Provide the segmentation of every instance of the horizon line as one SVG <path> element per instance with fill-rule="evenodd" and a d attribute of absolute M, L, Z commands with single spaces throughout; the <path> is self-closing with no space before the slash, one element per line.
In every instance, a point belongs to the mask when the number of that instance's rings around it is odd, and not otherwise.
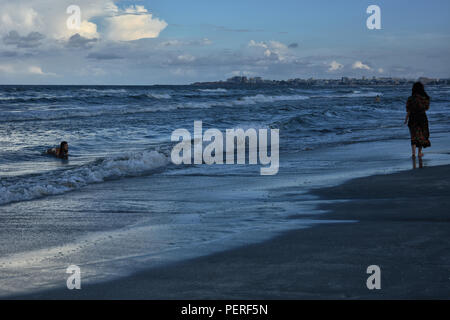
<path fill-rule="evenodd" d="M 342 76 L 338 78 L 316 78 L 312 77 L 306 78 L 292 78 L 279 80 L 271 79 L 267 79 L 257 76 L 252 77 L 244 76 L 234 76 L 224 80 L 197 81 L 181 84 L 67 84 L 69 83 L 61 84 L 0 84 L 0 86 L 188 86 L 196 84 L 232 83 L 227 80 L 237 77 L 250 79 L 261 78 L 262 81 L 271 81 L 278 82 L 294 80 L 309 80 L 338 81 L 343 79 L 341 78 L 347 78 L 350 80 L 364 80 L 389 79 L 396 80 L 417 81 L 422 78 L 434 81 L 450 80 L 450 76 L 445 78 L 439 78 L 423 76 L 416 78 L 398 77 L 394 76 L 376 77 L 375 76 L 369 77 L 364 76 L 359 78 L 346 76 Z M 246 84 L 259 84 L 257 83 L 243 83 Z"/>

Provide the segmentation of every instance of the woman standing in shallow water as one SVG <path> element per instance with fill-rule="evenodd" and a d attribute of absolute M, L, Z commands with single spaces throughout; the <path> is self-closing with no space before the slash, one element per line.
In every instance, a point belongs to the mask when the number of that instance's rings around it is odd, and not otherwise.
<path fill-rule="evenodd" d="M 426 148 L 431 146 L 429 139 L 429 132 L 428 121 L 426 113 L 430 106 L 430 98 L 425 91 L 423 84 L 420 81 L 413 84 L 412 95 L 408 98 L 406 107 L 407 115 L 405 120 L 405 124 L 408 123 L 411 139 L 412 153 L 412 157 L 415 157 L 416 146 L 418 149 L 418 156 L 421 157 L 423 156 L 422 148 Z"/>

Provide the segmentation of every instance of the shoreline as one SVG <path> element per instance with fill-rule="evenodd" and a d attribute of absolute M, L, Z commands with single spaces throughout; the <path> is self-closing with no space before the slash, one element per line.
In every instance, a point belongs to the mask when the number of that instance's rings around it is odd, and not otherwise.
<path fill-rule="evenodd" d="M 327 212 L 313 218 L 319 220 L 359 220 L 355 223 L 344 222 L 332 224 L 326 223 L 299 230 L 287 231 L 276 237 L 261 243 L 247 245 L 233 249 L 142 271 L 124 278 L 82 286 L 82 290 L 55 289 L 26 295 L 7 297 L 7 299 L 416 299 L 420 298 L 450 299 L 450 244 L 444 242 L 450 231 L 450 217 L 444 213 L 450 204 L 450 183 L 444 179 L 450 174 L 450 165 L 404 171 L 386 175 L 375 175 L 351 180 L 334 187 L 316 189 L 310 192 L 325 201 L 316 208 Z M 366 287 L 367 267 L 374 264 L 380 266 L 382 274 L 381 290 L 370 291 Z M 309 217 L 302 214 L 299 219 Z"/>

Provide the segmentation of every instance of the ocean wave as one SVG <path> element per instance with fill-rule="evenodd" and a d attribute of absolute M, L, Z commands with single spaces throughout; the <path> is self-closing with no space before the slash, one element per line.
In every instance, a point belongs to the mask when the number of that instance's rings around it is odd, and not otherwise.
<path fill-rule="evenodd" d="M 347 97 L 352 97 L 350 98 L 357 97 L 370 97 L 383 96 L 383 94 L 379 92 L 369 92 L 353 91 L 355 92 L 345 95 Z"/>
<path fill-rule="evenodd" d="M 45 173 L 33 176 L 7 178 L 0 181 L 0 205 L 15 202 L 35 199 L 47 196 L 61 194 L 82 188 L 87 185 L 125 177 L 141 176 L 149 174 L 160 168 L 169 165 L 169 159 L 163 154 L 156 151 L 145 151 L 143 152 L 133 153 L 112 157 L 97 160 L 92 163 L 69 169 L 55 172 Z"/>
<path fill-rule="evenodd" d="M 102 89 L 86 88 L 82 88 L 81 91 L 98 93 L 107 94 L 124 93 L 126 93 L 129 92 L 125 89 Z"/>
<path fill-rule="evenodd" d="M 153 93 L 149 93 L 147 96 L 151 98 L 160 99 L 170 99 L 173 97 L 169 94 L 167 94 L 161 93 L 162 94 Z"/>
<path fill-rule="evenodd" d="M 163 104 L 155 106 L 151 106 L 131 104 L 125 107 L 108 106 L 106 105 L 95 107 L 91 106 L 87 108 L 82 107 L 78 108 L 64 109 L 66 108 L 47 110 L 27 110 L 23 112 L 0 111 L 0 122 L 26 121 L 41 120 L 54 120 L 74 118 L 95 117 L 105 115 L 118 115 L 159 112 L 166 112 L 181 109 L 204 109 L 216 107 L 229 107 L 247 105 L 253 105 L 259 103 L 272 103 L 278 101 L 293 101 L 310 99 L 308 97 L 300 95 L 271 96 L 259 94 L 254 96 L 245 96 L 235 100 L 225 99 L 226 100 L 219 99 L 208 101 L 197 101 L 183 102 L 166 105 Z M 138 100 L 148 98 L 147 94 L 142 94 L 128 97 Z M 158 99 L 171 99 L 170 95 L 162 95 Z"/>
<path fill-rule="evenodd" d="M 0 97 L 0 101 L 6 101 L 9 103 L 27 103 L 36 102 L 40 103 L 40 102 L 44 103 L 49 102 L 55 102 L 70 99 L 78 98 L 79 97 L 68 95 L 49 95 L 43 94 L 45 95 L 32 96 L 18 97 L 16 96 Z"/>
<path fill-rule="evenodd" d="M 199 91 L 207 93 L 224 93 L 228 91 L 227 89 L 222 88 L 219 88 L 215 89 L 199 89 Z"/>
<path fill-rule="evenodd" d="M 284 95 L 272 96 L 260 94 L 258 94 L 254 96 L 246 96 L 241 98 L 234 102 L 237 104 L 248 104 L 263 103 L 267 103 L 279 101 L 289 101 L 306 100 L 310 98 L 308 96 L 300 95 Z"/>
<path fill-rule="evenodd" d="M 74 92 L 71 94 L 42 94 L 30 96 L 0 96 L 0 101 L 4 101 L 10 103 L 37 103 L 60 102 L 66 102 L 69 100 L 78 100 L 82 99 L 89 103 L 89 99 L 100 99 L 104 98 L 125 99 L 131 98 L 136 99 L 146 99 L 150 98 L 157 99 L 171 99 L 172 97 L 168 94 L 160 93 L 162 94 L 152 93 L 147 94 L 143 92 L 135 91 L 128 91 L 124 89 L 116 89 L 118 90 L 110 89 L 101 90 L 95 89 L 80 89 L 80 91 Z"/>
<path fill-rule="evenodd" d="M 310 97 L 313 98 L 367 98 L 380 96 L 383 96 L 383 94 L 379 92 L 363 92 L 356 90 L 351 93 L 339 94 L 329 94 L 315 95 Z"/>

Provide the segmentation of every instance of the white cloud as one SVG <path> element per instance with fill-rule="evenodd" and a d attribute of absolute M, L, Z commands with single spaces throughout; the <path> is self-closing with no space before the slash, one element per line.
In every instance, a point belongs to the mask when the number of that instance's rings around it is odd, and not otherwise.
<path fill-rule="evenodd" d="M 3 32 L 8 32 L 12 30 L 25 29 L 28 34 L 28 32 L 37 31 L 34 28 L 43 24 L 37 12 L 30 6 L 20 2 L 21 1 L 14 2 L 0 1 L 0 4 L 2 9 L 0 12 L 0 25 Z"/>
<path fill-rule="evenodd" d="M 165 21 L 154 17 L 143 5 L 130 6 L 123 10 L 119 9 L 112 0 L 78 0 L 74 3 L 73 0 L 41 0 L 37 1 L 31 0 L 18 0 L 12 1 L 0 0 L 0 36 L 14 30 L 23 35 L 32 32 L 38 32 L 51 39 L 67 39 L 78 33 L 83 37 L 89 39 L 106 37 L 111 40 L 121 40 L 125 41 L 158 37 L 160 33 L 168 25 Z M 81 24 L 79 29 L 71 29 L 67 27 L 67 21 L 73 13 L 66 13 L 67 8 L 72 4 L 79 6 L 81 14 Z M 103 27 L 100 33 L 96 23 L 100 23 Z"/>
<path fill-rule="evenodd" d="M 177 57 L 179 61 L 184 62 L 191 62 L 195 61 L 195 57 L 189 54 L 182 54 L 184 55 L 180 55 Z"/>
<path fill-rule="evenodd" d="M 290 56 L 288 53 L 288 46 L 280 42 L 276 41 L 272 41 L 264 42 L 266 41 L 257 42 L 253 40 L 249 40 L 248 47 L 253 48 L 257 48 L 262 49 L 263 54 L 266 58 L 270 58 L 282 62 L 289 60 Z"/>
<path fill-rule="evenodd" d="M 99 38 L 99 34 L 97 32 L 97 25 L 91 22 L 84 20 L 83 20 L 80 25 L 80 29 L 76 30 L 76 34 L 77 33 L 86 38 L 92 39 L 93 38 Z"/>
<path fill-rule="evenodd" d="M 384 73 L 384 69 L 383 68 L 379 68 L 378 71 L 380 74 L 383 73 Z"/>
<path fill-rule="evenodd" d="M 329 64 L 329 69 L 327 70 L 332 71 L 336 71 L 342 69 L 344 66 L 336 61 L 335 60 L 333 61 Z"/>
<path fill-rule="evenodd" d="M 289 48 L 284 44 L 280 42 L 276 41 L 271 41 L 267 42 L 261 41 L 262 42 L 257 42 L 251 39 L 248 45 L 250 47 L 260 47 L 266 49 L 281 50 L 285 50 Z"/>
<path fill-rule="evenodd" d="M 276 41 L 270 41 L 269 43 L 272 48 L 278 50 L 286 50 L 289 48 L 286 45 L 280 42 Z"/>
<path fill-rule="evenodd" d="M 29 73 L 32 74 L 44 75 L 44 73 L 40 67 L 36 66 L 30 66 L 28 69 Z"/>
<path fill-rule="evenodd" d="M 44 72 L 40 66 L 34 65 L 24 65 L 19 63 L 19 64 L 15 63 L 17 64 L 0 64 L 0 74 L 3 73 L 12 74 L 31 75 L 50 76 L 54 76 L 57 74 L 48 72 Z"/>
<path fill-rule="evenodd" d="M 27 71 L 28 71 L 29 74 L 36 75 L 49 76 L 53 76 L 57 74 L 52 73 L 48 73 L 43 71 L 41 67 L 37 66 L 29 66 Z"/>
<path fill-rule="evenodd" d="M 250 40 L 249 44 L 247 45 L 250 47 L 259 47 L 267 49 L 268 47 L 268 45 L 264 42 L 257 42 L 253 40 Z"/>
<path fill-rule="evenodd" d="M 0 33 L 6 33 L 10 31 L 15 30 L 21 34 L 27 34 L 31 32 L 39 32 L 49 38 L 57 38 L 55 39 L 67 38 L 77 33 L 79 33 L 85 37 L 97 37 L 97 25 L 90 20 L 96 17 L 101 17 L 110 12 L 104 8 L 115 4 L 110 0 L 77 0 L 75 4 L 81 8 L 81 24 L 80 29 L 69 29 L 66 22 L 71 15 L 66 12 L 67 8 L 74 3 L 72 0 L 57 0 L 59 1 L 45 0 L 36 1 L 30 0 L 18 0 L 14 1 L 0 0 L 0 5 L 2 9 L 0 13 Z"/>
<path fill-rule="evenodd" d="M 168 24 L 163 20 L 156 18 L 143 7 L 145 6 L 131 6 L 124 11 L 126 12 L 112 17 L 106 18 L 106 24 L 107 28 L 106 37 L 111 40 L 126 41 L 136 40 L 146 38 L 155 38 L 159 36 L 160 32 L 166 28 Z"/>
<path fill-rule="evenodd" d="M 13 66 L 6 64 L 2 64 L 4 65 L 0 65 L 0 72 L 3 73 L 14 73 L 14 69 Z"/>
<path fill-rule="evenodd" d="M 372 68 L 365 64 L 360 61 L 356 61 L 352 66 L 353 69 L 359 69 L 368 70 L 372 70 Z"/>

